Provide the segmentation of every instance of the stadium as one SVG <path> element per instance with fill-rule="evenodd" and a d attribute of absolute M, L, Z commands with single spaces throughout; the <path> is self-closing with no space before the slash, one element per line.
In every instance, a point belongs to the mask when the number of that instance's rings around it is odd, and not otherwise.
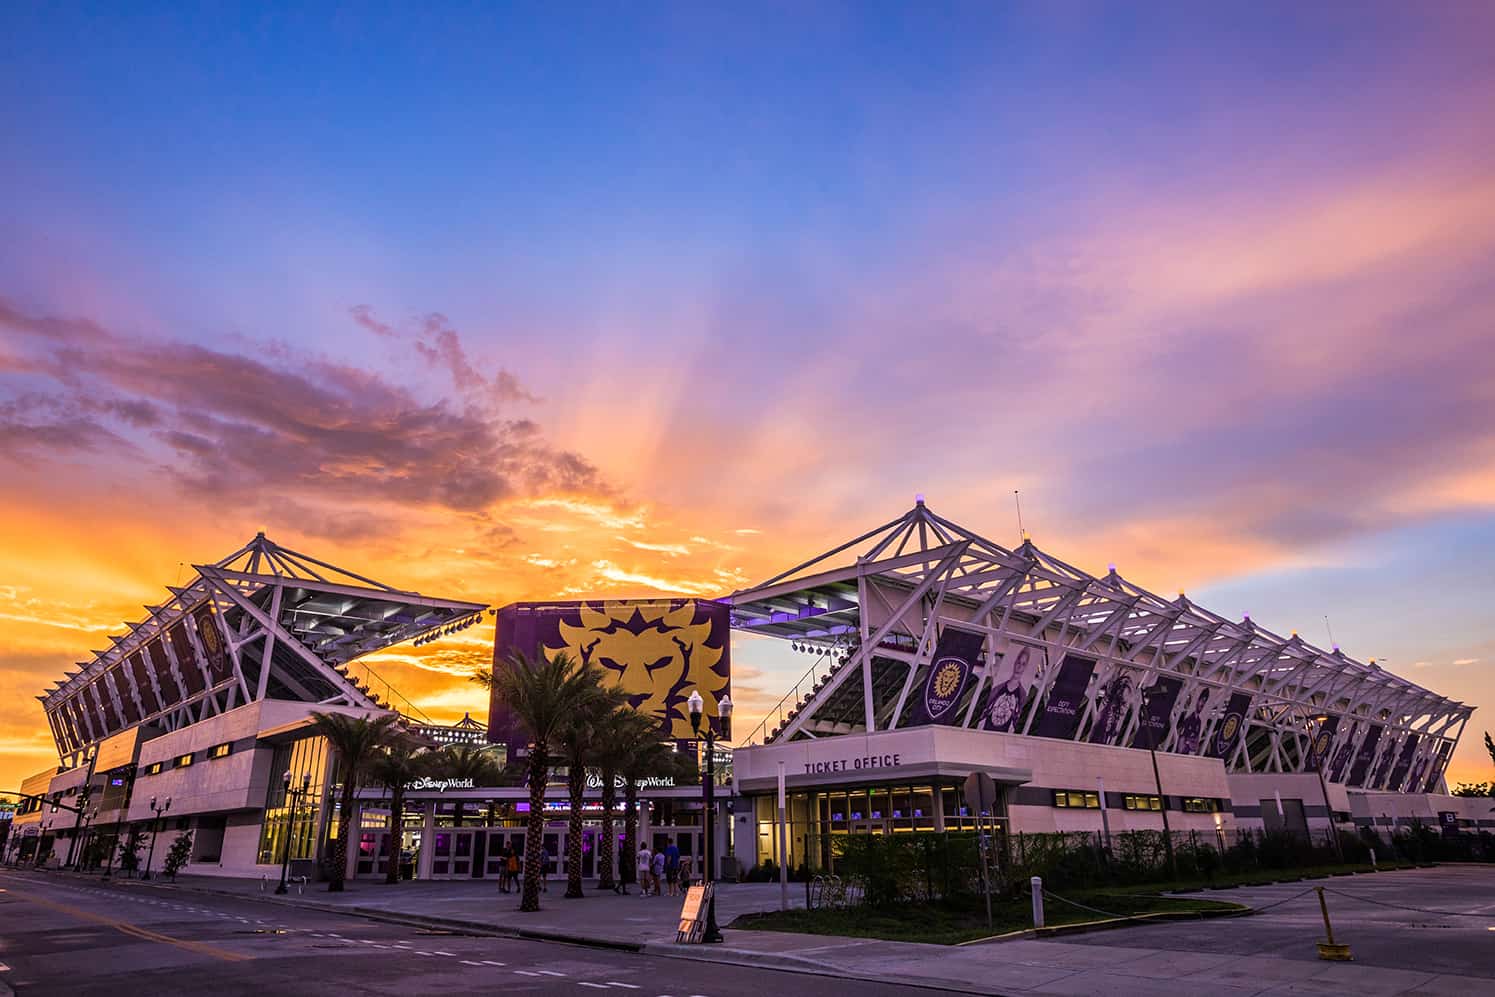
<path fill-rule="evenodd" d="M 936 515 L 921 498 L 906 513 L 752 587 L 717 599 L 649 598 L 514 604 L 495 611 L 495 666 L 512 651 L 569 652 L 609 670 L 634 707 L 660 719 L 660 738 L 697 751 L 685 713 L 687 695 L 702 692 L 711 717 L 728 701 L 733 645 L 747 637 L 780 639 L 808 658 L 806 671 L 756 729 L 735 739 L 714 848 L 727 879 L 770 861 L 818 869 L 831 863 L 835 836 L 966 829 L 977 819 L 961 788 L 971 773 L 986 772 L 1000 789 L 989 814 L 1001 832 L 1164 830 L 1222 836 L 1256 829 L 1322 837 L 1333 829 L 1387 833 L 1421 823 L 1451 835 L 1495 826 L 1471 801 L 1448 796 L 1442 773 L 1474 709 L 1343 653 L 1212 613 L 1182 595 L 1166 600 L 1111 571 L 1091 576 L 1025 541 L 1011 550 Z M 522 745 L 522 735 L 495 701 L 486 726 L 470 716 L 449 729 L 432 723 L 360 660 L 371 652 L 478 623 L 487 605 L 402 591 L 273 543 L 262 534 L 224 560 L 195 567 L 195 578 L 41 696 L 60 762 L 25 781 L 8 852 L 73 865 L 88 841 L 110 854 L 129 829 L 193 830 L 190 872 L 236 876 L 273 875 L 285 856 L 304 874 L 317 875 L 336 827 L 336 761 L 310 729 L 312 712 L 405 713 L 433 743 Z M 405 812 L 392 815 L 383 788 L 361 789 L 347 876 L 381 875 L 397 859 L 418 879 L 469 879 L 494 874 L 499 850 L 519 844 L 528 798 L 522 785 L 480 786 L 456 776 L 424 778 L 407 788 Z M 642 834 L 654 847 L 673 840 L 687 856 L 704 854 L 704 787 L 658 779 L 646 787 Z M 545 844 L 552 857 L 566 854 L 565 785 L 556 780 Z M 583 863 L 596 855 L 601 781 L 588 779 Z M 287 803 L 283 773 L 309 786 L 305 804 Z M 775 812 L 783 778 L 788 844 L 779 845 Z"/>

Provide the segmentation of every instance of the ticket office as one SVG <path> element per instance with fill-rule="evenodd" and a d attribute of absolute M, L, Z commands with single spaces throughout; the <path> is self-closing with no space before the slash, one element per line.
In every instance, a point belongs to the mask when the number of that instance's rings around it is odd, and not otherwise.
<path fill-rule="evenodd" d="M 786 794 L 788 857 L 791 869 L 805 864 L 810 870 L 834 871 L 836 838 L 852 834 L 892 834 L 925 831 L 976 831 L 978 817 L 966 803 L 959 782 L 927 781 L 793 790 Z M 751 797 L 755 826 L 755 863 L 761 865 L 766 859 L 781 864 L 777 826 L 777 796 L 771 793 Z M 1001 788 L 992 821 L 996 831 L 1006 830 L 1006 789 Z"/>

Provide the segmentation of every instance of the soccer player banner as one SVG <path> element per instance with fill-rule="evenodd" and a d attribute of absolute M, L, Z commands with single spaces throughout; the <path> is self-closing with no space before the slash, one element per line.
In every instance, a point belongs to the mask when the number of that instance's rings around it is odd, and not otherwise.
<path fill-rule="evenodd" d="M 1045 650 L 1022 646 L 1015 654 L 1005 656 L 1011 663 L 1011 669 L 1006 679 L 990 688 L 978 725 L 981 729 L 1002 732 L 1016 732 L 1021 724 L 1025 706 L 1029 699 L 1032 676 L 1043 669 L 1047 659 Z"/>
<path fill-rule="evenodd" d="M 1421 792 L 1428 793 L 1435 792 L 1449 758 L 1451 747 L 1449 742 L 1445 740 L 1438 747 L 1435 760 L 1432 762 L 1431 769 L 1424 786 Z"/>
<path fill-rule="evenodd" d="M 1414 733 L 1409 733 L 1403 745 L 1400 756 L 1391 771 L 1390 777 L 1384 788 L 1395 792 L 1406 778 L 1418 745 L 1418 735 Z"/>
<path fill-rule="evenodd" d="M 1160 746 L 1166 739 L 1169 732 L 1172 711 L 1182 686 L 1182 680 L 1176 677 L 1159 675 L 1153 685 L 1142 691 L 1142 706 L 1138 725 L 1131 744 L 1133 748 L 1151 749 Z"/>
<path fill-rule="evenodd" d="M 1231 694 L 1227 703 L 1224 715 L 1216 728 L 1206 753 L 1208 757 L 1226 760 L 1232 755 L 1243 732 L 1252 697 L 1250 693 L 1238 693 Z"/>
<path fill-rule="evenodd" d="M 1137 691 L 1133 679 L 1126 669 L 1118 666 L 1113 668 L 1109 677 L 1102 685 L 1097 700 L 1097 710 L 1087 738 L 1090 743 L 1113 745 L 1121 732 L 1130 713 Z"/>
<path fill-rule="evenodd" d="M 1340 718 L 1338 715 L 1330 715 L 1323 719 L 1318 728 L 1312 741 L 1307 759 L 1306 769 L 1310 771 L 1318 770 L 1327 760 L 1337 731 Z"/>
<path fill-rule="evenodd" d="M 947 626 L 940 635 L 932 656 L 930 668 L 920 698 L 915 704 L 910 722 L 911 726 L 934 724 L 954 724 L 960 719 L 957 705 L 980 656 L 984 638 L 983 634 Z"/>
<path fill-rule="evenodd" d="M 1376 748 L 1384 728 L 1379 725 L 1370 725 L 1357 753 L 1346 784 L 1357 788 L 1363 786 L 1376 753 Z"/>
<path fill-rule="evenodd" d="M 1033 732 L 1038 736 L 1070 740 L 1074 738 L 1085 702 L 1085 693 L 1097 661 L 1067 653 L 1060 665 L 1059 670 Z"/>

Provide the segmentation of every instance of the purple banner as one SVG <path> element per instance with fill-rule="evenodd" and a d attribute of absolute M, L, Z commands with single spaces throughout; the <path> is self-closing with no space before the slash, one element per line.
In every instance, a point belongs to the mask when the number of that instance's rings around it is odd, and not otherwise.
<path fill-rule="evenodd" d="M 1178 723 L 1178 736 L 1172 750 L 1177 753 L 1195 755 L 1199 753 L 1206 724 L 1206 717 L 1212 690 L 1208 687 L 1203 687 L 1197 693 L 1192 704 L 1186 708 Z"/>
<path fill-rule="evenodd" d="M 1436 791 L 1449 757 L 1452 745 L 1447 741 L 1442 741 L 1438 747 L 1435 759 L 1431 764 L 1431 768 L 1426 781 L 1421 791 L 1425 793 L 1432 793 Z"/>
<path fill-rule="evenodd" d="M 1401 754 L 1392 770 L 1385 788 L 1392 791 L 1396 791 L 1400 789 L 1408 774 L 1415 754 L 1419 739 L 1417 734 L 1409 732 L 1402 746 Z"/>
<path fill-rule="evenodd" d="M 229 654 L 217 621 L 217 616 L 211 603 L 204 603 L 195 610 L 192 615 L 208 666 L 210 682 L 216 684 L 230 677 L 232 668 Z"/>
<path fill-rule="evenodd" d="M 1330 781 L 1343 782 L 1348 775 L 1349 767 L 1353 758 L 1354 747 L 1361 732 L 1361 725 L 1357 722 L 1352 724 L 1347 734 L 1340 737 L 1326 776 Z"/>
<path fill-rule="evenodd" d="M 1062 662 L 1034 731 L 1036 736 L 1070 740 L 1074 738 L 1085 703 L 1085 693 L 1097 661 L 1067 653 Z"/>
<path fill-rule="evenodd" d="M 1367 783 L 1367 788 L 1381 788 L 1388 777 L 1393 764 L 1396 758 L 1400 744 L 1397 737 L 1394 733 L 1389 740 L 1384 744 Z"/>
<path fill-rule="evenodd" d="M 1087 738 L 1090 743 L 1114 745 L 1124 727 L 1137 695 L 1137 689 L 1129 672 L 1119 666 L 1114 669 L 1109 678 L 1102 686 L 1097 699 L 1097 710 Z"/>
<path fill-rule="evenodd" d="M 1225 760 L 1230 758 L 1244 732 L 1246 717 L 1252 698 L 1251 693 L 1233 693 L 1227 703 L 1225 713 L 1215 730 L 1207 752 L 1209 757 Z"/>
<path fill-rule="evenodd" d="M 1142 691 L 1142 705 L 1137 728 L 1130 746 L 1137 748 L 1149 749 L 1161 746 L 1169 733 L 1171 712 L 1182 687 L 1181 679 L 1170 676 L 1158 676 L 1153 685 Z"/>
<path fill-rule="evenodd" d="M 930 669 L 921 695 L 913 710 L 910 726 L 934 724 L 953 724 L 959 720 L 957 705 L 980 656 L 984 638 L 983 634 L 947 626 L 940 636 L 931 659 Z"/>
<path fill-rule="evenodd" d="M 605 683 L 623 689 L 632 708 L 659 721 L 662 739 L 695 739 L 686 704 L 692 691 L 699 691 L 705 703 L 704 714 L 709 718 L 718 717 L 717 701 L 729 694 L 730 676 L 729 606 L 706 600 L 660 598 L 656 599 L 511 604 L 499 610 L 495 638 L 494 671 L 505 669 L 513 652 L 549 658 L 564 651 L 580 662 L 602 668 Z M 528 739 L 495 691 L 490 699 L 489 740 L 523 748 Z"/>
<path fill-rule="evenodd" d="M 1024 646 L 1013 655 L 1004 655 L 1004 661 L 1011 661 L 1011 670 L 1004 681 L 989 690 L 979 726 L 983 729 L 1002 732 L 1015 732 L 1020 728 L 1025 706 L 1028 700 L 1033 675 L 1045 659 L 1043 651 Z"/>
<path fill-rule="evenodd" d="M 1359 787 L 1363 786 L 1375 756 L 1378 743 L 1384 728 L 1379 725 L 1370 725 L 1366 734 L 1356 754 L 1347 782 L 1349 786 Z"/>
<path fill-rule="evenodd" d="M 1315 771 L 1325 764 L 1334 741 L 1340 719 L 1339 715 L 1329 715 L 1320 722 L 1312 740 L 1305 764 L 1305 771 Z"/>

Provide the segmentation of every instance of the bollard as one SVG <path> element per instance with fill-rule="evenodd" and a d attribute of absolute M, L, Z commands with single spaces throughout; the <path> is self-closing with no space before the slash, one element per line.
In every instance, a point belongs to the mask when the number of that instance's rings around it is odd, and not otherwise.
<path fill-rule="evenodd" d="M 1377 856 L 1375 848 L 1372 846 L 1370 850 L 1370 859 L 1373 871 L 1378 871 Z"/>
<path fill-rule="evenodd" d="M 1338 961 L 1354 961 L 1349 945 L 1336 943 L 1333 936 L 1331 923 L 1328 914 L 1324 888 L 1315 886 L 1326 931 L 1326 941 L 1317 943 L 1318 955 L 1321 960 Z"/>
<path fill-rule="evenodd" d="M 1032 897 L 1032 913 L 1034 929 L 1044 928 L 1044 913 L 1042 879 L 1038 876 L 1033 876 L 1030 881 L 1030 885 Z"/>

